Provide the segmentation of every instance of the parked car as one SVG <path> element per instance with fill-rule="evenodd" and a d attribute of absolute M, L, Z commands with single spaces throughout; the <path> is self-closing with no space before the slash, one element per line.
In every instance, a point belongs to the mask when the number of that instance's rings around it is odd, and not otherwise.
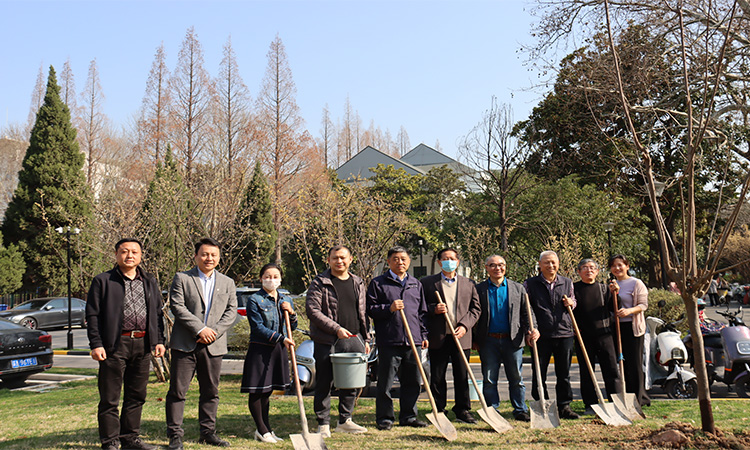
<path fill-rule="evenodd" d="M 68 323 L 68 301 L 67 297 L 47 297 L 34 299 L 22 303 L 11 309 L 0 312 L 0 317 L 23 326 L 30 329 L 49 329 L 57 327 L 66 327 Z M 72 298 L 72 324 L 77 326 L 86 327 L 85 309 L 86 305 L 85 301 L 77 298 Z"/>
<path fill-rule="evenodd" d="M 0 378 L 4 387 L 14 387 L 22 384 L 32 374 L 42 372 L 53 366 L 52 338 L 47 332 L 39 330 L 31 330 L 4 319 L 0 319 Z"/>

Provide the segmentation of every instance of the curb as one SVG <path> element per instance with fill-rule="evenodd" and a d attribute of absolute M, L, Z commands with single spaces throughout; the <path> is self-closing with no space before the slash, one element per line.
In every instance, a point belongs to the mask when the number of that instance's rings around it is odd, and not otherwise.
<path fill-rule="evenodd" d="M 87 350 L 71 350 L 55 349 L 57 350 L 53 350 L 53 354 L 56 355 L 61 355 L 82 356 L 89 356 L 90 352 Z"/>

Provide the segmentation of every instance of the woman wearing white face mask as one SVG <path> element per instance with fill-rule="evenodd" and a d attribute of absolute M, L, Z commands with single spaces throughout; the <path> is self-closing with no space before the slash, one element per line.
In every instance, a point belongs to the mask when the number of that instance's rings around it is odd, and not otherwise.
<path fill-rule="evenodd" d="M 289 312 L 292 329 L 296 329 L 297 318 L 290 298 L 278 292 L 282 277 L 282 271 L 280 267 L 272 263 L 261 267 L 260 276 L 263 288 L 249 298 L 246 310 L 251 329 L 249 346 L 244 365 L 241 387 L 241 392 L 249 393 L 249 410 L 256 424 L 255 439 L 261 442 L 274 443 L 281 441 L 271 429 L 269 421 L 269 398 L 273 390 L 282 390 L 289 386 L 290 376 L 288 359 L 285 346 L 294 345 L 293 341 L 287 336 L 283 311 Z"/>

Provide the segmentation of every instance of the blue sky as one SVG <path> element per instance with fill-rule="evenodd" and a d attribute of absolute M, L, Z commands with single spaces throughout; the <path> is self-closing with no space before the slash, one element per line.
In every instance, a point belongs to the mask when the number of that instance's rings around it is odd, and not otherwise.
<path fill-rule="evenodd" d="M 459 139 L 470 131 L 490 104 L 491 95 L 513 106 L 516 121 L 525 118 L 543 93 L 528 91 L 539 79 L 523 65 L 526 55 L 519 51 L 522 44 L 531 44 L 532 4 L 523 0 L 449 1 L 206 1 L 76 1 L 0 0 L 0 124 L 26 122 L 32 92 L 39 67 L 53 65 L 59 73 L 65 61 L 70 59 L 78 94 L 83 90 L 90 61 L 96 57 L 105 98 L 104 112 L 117 124 L 123 125 L 138 111 L 155 51 L 163 41 L 167 52 L 169 68 L 173 69 L 187 29 L 193 26 L 203 47 L 206 69 L 216 77 L 224 43 L 231 34 L 242 77 L 254 97 L 257 93 L 265 70 L 269 44 L 278 33 L 284 43 L 298 92 L 297 101 L 309 130 L 316 138 L 319 134 L 322 108 L 328 103 L 333 119 L 341 118 L 347 95 L 367 128 L 372 120 L 395 137 L 403 124 L 414 146 L 421 142 L 434 146 L 437 139 L 445 152 L 455 158 Z"/>

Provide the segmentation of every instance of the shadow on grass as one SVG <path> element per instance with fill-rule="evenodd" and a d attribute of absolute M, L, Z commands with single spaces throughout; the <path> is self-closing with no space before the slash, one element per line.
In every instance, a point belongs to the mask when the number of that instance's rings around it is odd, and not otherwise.
<path fill-rule="evenodd" d="M 54 433 L 48 433 L 41 436 L 23 436 L 16 439 L 12 439 L 3 441 L 1 446 L 3 449 L 14 450 L 37 449 L 99 449 L 101 445 L 98 438 L 98 430 L 95 428 L 85 428 L 83 429 L 66 431 Z"/>

